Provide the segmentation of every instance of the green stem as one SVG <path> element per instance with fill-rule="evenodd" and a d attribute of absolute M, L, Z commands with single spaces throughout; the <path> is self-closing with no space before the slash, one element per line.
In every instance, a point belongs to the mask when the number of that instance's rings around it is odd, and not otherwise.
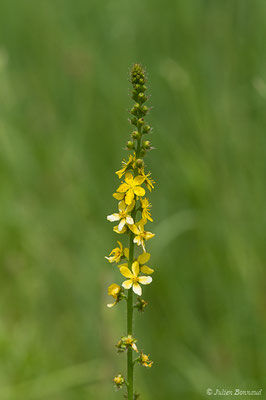
<path fill-rule="evenodd" d="M 132 348 L 128 348 L 127 357 L 127 382 L 128 400 L 133 400 L 133 392 L 134 394 L 133 385 L 133 372 L 134 364 L 133 359 Z M 133 292 L 132 288 L 128 290 L 127 305 L 127 335 L 133 335 Z M 131 271 L 132 264 L 134 259 L 134 232 L 130 231 L 129 254 L 129 261 L 128 266 Z M 136 157 L 138 158 L 140 153 L 141 145 L 141 139 L 139 139 L 137 145 Z M 132 212 L 132 216 L 134 220 L 137 212 L 136 204 Z M 134 172 L 135 177 L 137 174 L 137 168 Z"/>
<path fill-rule="evenodd" d="M 133 400 L 133 366 L 134 366 L 132 358 L 132 348 L 128 348 L 127 357 L 127 382 L 128 384 L 127 388 L 128 392 L 128 400 Z M 133 333 L 133 292 L 132 288 L 128 290 L 127 307 L 127 335 L 132 335 Z M 133 232 L 130 232 L 129 255 L 129 266 L 130 270 L 133 262 L 134 254 L 134 244 L 133 240 L 134 236 Z"/>

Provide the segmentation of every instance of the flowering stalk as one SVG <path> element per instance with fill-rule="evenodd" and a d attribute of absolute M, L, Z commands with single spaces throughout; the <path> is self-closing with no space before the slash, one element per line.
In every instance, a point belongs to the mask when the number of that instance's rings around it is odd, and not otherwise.
<path fill-rule="evenodd" d="M 124 247 L 122 243 L 118 240 L 118 247 L 114 248 L 106 258 L 111 263 L 116 263 L 121 274 L 128 279 L 123 282 L 121 286 L 115 283 L 111 284 L 108 289 L 108 294 L 112 296 L 115 301 L 107 306 L 111 308 L 124 299 L 127 303 L 127 336 L 122 336 L 116 346 L 119 352 L 127 351 L 127 380 L 120 373 L 113 379 L 115 386 L 119 389 L 126 386 L 128 400 L 136 400 L 139 396 L 133 390 L 133 370 L 136 363 L 149 368 L 153 362 L 149 360 L 149 356 L 141 352 L 139 356 L 133 360 L 133 354 L 139 353 L 133 333 L 133 315 L 134 307 L 142 312 L 148 303 L 142 298 L 142 285 L 149 285 L 152 281 L 151 274 L 155 271 L 146 265 L 150 258 L 150 254 L 146 252 L 146 241 L 154 237 L 153 233 L 145 230 L 145 226 L 148 221 L 153 222 L 150 212 L 151 205 L 146 197 L 146 188 L 150 191 L 155 187 L 149 171 L 146 175 L 143 157 L 152 149 L 150 141 L 143 138 L 151 131 L 150 126 L 146 124 L 144 118 L 149 109 L 144 103 L 149 99 L 146 95 L 146 78 L 144 70 L 140 64 L 134 64 L 131 73 L 131 82 L 133 86 L 132 99 L 136 102 L 130 111 L 132 115 L 130 122 L 135 127 L 131 135 L 131 140 L 127 142 L 127 150 L 132 151 L 128 159 L 122 161 L 122 168 L 116 172 L 119 178 L 124 180 L 117 189 L 113 196 L 118 202 L 118 212 L 107 216 L 108 220 L 112 222 L 116 221 L 119 223 L 113 229 L 118 235 L 129 235 L 129 247 Z M 133 254 L 137 244 L 138 255 Z M 135 296 L 137 302 L 133 305 Z M 125 290 L 128 292 L 126 297 Z"/>

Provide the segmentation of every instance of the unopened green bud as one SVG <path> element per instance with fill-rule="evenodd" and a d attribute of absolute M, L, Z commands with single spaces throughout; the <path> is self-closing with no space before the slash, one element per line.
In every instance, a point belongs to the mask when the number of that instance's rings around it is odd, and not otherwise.
<path fill-rule="evenodd" d="M 138 124 L 138 119 L 135 117 L 130 119 L 131 124 L 137 126 Z"/>
<path fill-rule="evenodd" d="M 141 134 L 139 133 L 141 132 L 135 131 L 132 132 L 132 138 L 134 139 L 138 139 L 136 140 L 140 139 Z"/>
<path fill-rule="evenodd" d="M 141 159 L 137 159 L 136 161 L 136 165 L 138 168 L 142 168 L 144 165 L 143 160 Z"/>
<path fill-rule="evenodd" d="M 143 133 L 146 133 L 144 134 L 148 133 L 150 133 L 148 132 L 152 129 L 151 128 L 149 125 L 145 125 L 143 128 Z"/>
<path fill-rule="evenodd" d="M 151 148 L 151 144 L 150 141 L 144 141 L 142 146 L 143 146 L 144 149 L 149 150 Z"/>
<path fill-rule="evenodd" d="M 138 103 L 137 102 L 131 110 L 131 114 L 136 115 L 139 113 L 140 109 L 140 104 Z"/>
<path fill-rule="evenodd" d="M 143 94 L 145 93 L 140 92 L 138 95 L 138 99 L 140 103 L 144 103 L 147 99 L 147 97 Z"/>
<path fill-rule="evenodd" d="M 143 118 L 139 118 L 137 122 L 138 127 L 139 126 L 143 126 L 145 122 Z"/>
<path fill-rule="evenodd" d="M 148 107 L 144 105 L 144 107 L 143 105 L 141 109 L 142 113 L 144 113 L 144 116 L 148 111 Z"/>
<path fill-rule="evenodd" d="M 142 148 L 140 152 L 140 157 L 144 157 L 146 153 L 146 151 Z"/>
<path fill-rule="evenodd" d="M 132 141 L 128 141 L 127 144 L 127 149 L 131 150 L 134 149 L 134 143 Z"/>

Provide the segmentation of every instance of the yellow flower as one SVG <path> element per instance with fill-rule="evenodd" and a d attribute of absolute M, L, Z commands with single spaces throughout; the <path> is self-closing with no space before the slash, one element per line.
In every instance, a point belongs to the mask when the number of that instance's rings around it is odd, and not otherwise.
<path fill-rule="evenodd" d="M 119 374 L 113 378 L 113 382 L 116 384 L 117 388 L 121 388 L 125 382 L 125 380 L 121 374 Z"/>
<path fill-rule="evenodd" d="M 119 296 L 121 292 L 121 287 L 118 285 L 114 283 L 115 284 L 111 284 L 108 288 L 108 295 L 112 296 L 115 300 L 115 302 L 113 303 L 107 304 L 107 307 L 111 308 L 117 304 L 119 300 Z"/>
<path fill-rule="evenodd" d="M 105 258 L 111 263 L 116 262 L 116 263 L 120 262 L 120 260 L 123 255 L 123 247 L 121 242 L 117 241 L 119 247 L 116 248 L 111 251 L 108 257 L 106 255 Z"/>
<path fill-rule="evenodd" d="M 143 198 L 145 199 L 140 199 L 142 210 L 142 219 L 146 222 L 148 220 L 152 222 L 153 222 L 153 220 L 150 213 L 151 204 L 149 202 L 147 198 Z"/>
<path fill-rule="evenodd" d="M 130 205 L 134 199 L 134 195 L 139 196 L 141 197 L 145 195 L 145 189 L 140 186 L 144 181 L 144 177 L 139 175 L 134 178 L 132 174 L 131 173 L 127 173 L 125 177 L 125 183 L 122 183 L 117 190 L 118 193 L 126 193 L 125 200 L 125 204 Z"/>
<path fill-rule="evenodd" d="M 149 276 L 139 276 L 139 264 L 136 260 L 132 265 L 132 271 L 126 266 L 124 266 L 124 265 L 120 267 L 120 271 L 123 276 L 130 279 L 123 282 L 122 285 L 125 289 L 129 289 L 133 286 L 133 291 L 139 296 L 141 296 L 142 292 L 141 285 L 140 287 L 139 283 L 145 285 L 149 284 L 152 282 L 152 278 Z"/>
<path fill-rule="evenodd" d="M 117 228 L 119 232 L 121 232 L 126 224 L 128 225 L 132 225 L 134 224 L 134 220 L 133 219 L 129 214 L 133 209 L 135 205 L 135 201 L 134 201 L 128 206 L 127 207 L 124 201 L 120 201 L 118 205 L 119 213 L 115 213 L 107 216 L 107 220 L 112 221 L 110 222 L 118 221 L 120 220 L 119 224 Z"/>
<path fill-rule="evenodd" d="M 136 344 L 137 340 L 131 335 L 129 335 L 127 336 L 121 337 L 121 338 L 117 344 L 116 345 L 117 349 L 118 347 L 118 352 L 122 352 L 129 348 L 130 347 L 135 351 L 138 353 L 138 350 Z"/>
<path fill-rule="evenodd" d="M 151 174 L 151 173 L 150 171 L 147 175 L 146 173 L 145 175 L 144 168 L 143 166 L 139 171 L 140 174 L 144 177 L 144 181 L 149 191 L 150 191 L 155 188 L 154 187 L 155 182 L 154 180 L 150 178 Z"/>
<path fill-rule="evenodd" d="M 146 252 L 145 245 L 145 241 L 150 239 L 154 237 L 156 235 L 152 233 L 144 230 L 144 224 L 142 220 L 138 222 L 138 223 L 131 226 L 130 227 L 130 228 L 135 235 L 136 235 L 133 241 L 139 246 L 142 246 L 144 252 Z"/>
<path fill-rule="evenodd" d="M 142 365 L 146 367 L 150 367 L 149 368 L 152 366 L 153 362 L 154 361 L 149 360 L 149 356 L 143 353 L 141 353 L 139 360 L 139 361 L 141 364 Z"/>
<path fill-rule="evenodd" d="M 143 264 L 145 264 L 149 261 L 150 257 L 150 253 L 145 252 L 138 256 L 137 260 L 134 260 L 139 264 L 141 272 L 145 273 L 146 274 L 151 274 L 155 271 L 154 270 L 146 265 Z M 124 248 L 124 253 L 125 257 L 129 260 L 129 250 L 128 248 Z M 121 268 L 121 266 L 127 266 L 127 264 L 124 264 L 117 267 Z"/>
<path fill-rule="evenodd" d="M 123 176 L 127 169 L 129 169 L 131 167 L 133 170 L 135 167 L 135 162 L 136 158 L 135 154 L 133 155 L 129 155 L 129 157 L 128 161 L 123 160 L 122 163 L 122 169 L 121 169 L 115 172 L 118 176 L 120 180 L 122 176 Z"/>

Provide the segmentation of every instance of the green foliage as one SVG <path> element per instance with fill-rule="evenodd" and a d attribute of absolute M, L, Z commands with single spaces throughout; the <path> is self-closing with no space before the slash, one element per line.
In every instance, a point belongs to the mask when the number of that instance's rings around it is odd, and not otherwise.
<path fill-rule="evenodd" d="M 116 238 L 105 219 L 116 203 L 109 198 L 119 182 L 115 174 L 125 153 L 120 144 L 128 140 L 128 67 L 137 60 L 148 68 L 154 110 L 148 117 L 153 129 L 151 140 L 156 149 L 147 159 L 157 185 L 152 195 L 155 237 L 151 244 L 152 264 L 156 270 L 153 284 L 145 293 L 145 299 L 153 305 L 135 316 L 135 336 L 141 336 L 144 349 L 153 356 L 154 367 L 145 373 L 137 371 L 138 391 L 145 400 L 177 399 L 190 400 L 205 399 L 207 387 L 259 389 L 265 381 L 266 360 L 265 337 L 265 262 L 266 72 L 265 34 L 266 3 L 261 1 L 225 0 L 171 1 L 166 5 L 158 0 L 90 2 L 86 1 L 52 0 L 40 1 L 2 0 L 0 4 L 0 252 L 1 256 L 0 279 L 1 318 L 0 323 L 0 398 L 4 400 L 98 400 L 118 398 L 110 383 L 116 371 L 124 372 L 124 359 L 114 360 L 113 341 L 125 328 L 125 316 L 117 306 L 111 311 L 103 307 L 108 301 L 106 288 L 113 278 L 113 267 L 103 259 Z"/>

